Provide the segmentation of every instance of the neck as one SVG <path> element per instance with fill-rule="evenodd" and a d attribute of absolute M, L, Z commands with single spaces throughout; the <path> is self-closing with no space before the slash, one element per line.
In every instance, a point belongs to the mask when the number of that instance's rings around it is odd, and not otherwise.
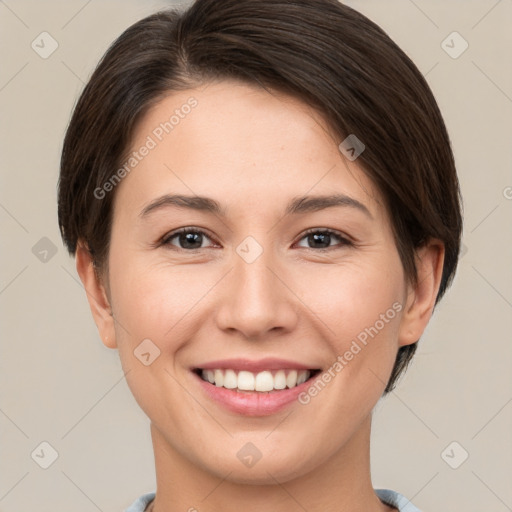
<path fill-rule="evenodd" d="M 333 511 L 368 512 L 387 512 L 396 510 L 383 504 L 376 495 L 371 484 L 369 447 L 370 443 L 371 415 L 369 415 L 351 439 L 342 448 L 326 461 L 303 475 L 284 482 L 279 482 L 269 474 L 269 484 L 242 484 L 230 481 L 229 474 L 222 479 L 194 464 L 171 446 L 159 430 L 151 423 L 151 432 L 155 457 L 157 488 L 156 496 L 151 508 L 151 512 L 211 512 L 221 510 L 225 512 L 237 511 L 242 509 L 247 512 L 257 512 L 263 510 L 271 510 L 275 512 L 321 512 Z"/>

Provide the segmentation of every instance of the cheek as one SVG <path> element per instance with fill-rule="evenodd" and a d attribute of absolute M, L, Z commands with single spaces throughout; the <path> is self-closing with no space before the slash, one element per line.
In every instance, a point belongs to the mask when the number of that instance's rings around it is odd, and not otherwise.
<path fill-rule="evenodd" d="M 403 275 L 399 260 L 390 258 L 386 268 L 382 264 L 352 265 L 333 269 L 328 275 L 320 271 L 308 280 L 309 286 L 303 285 L 301 298 L 318 316 L 324 326 L 322 332 L 325 337 L 323 341 L 330 345 L 331 359 L 331 375 L 335 375 L 335 388 L 350 389 L 354 396 L 366 393 L 380 395 L 388 379 L 393 366 L 398 348 L 397 342 L 402 309 Z"/>
<path fill-rule="evenodd" d="M 118 272 L 114 271 L 111 277 L 112 294 L 115 299 L 115 312 L 118 320 L 126 329 L 121 329 L 120 352 L 126 343 L 137 344 L 143 339 L 148 338 L 154 341 L 163 352 L 175 348 L 180 339 L 186 338 L 187 330 L 200 310 L 201 301 L 214 287 L 218 278 L 205 268 L 201 271 L 191 266 L 163 264 L 152 265 L 142 261 L 138 262 L 126 260 L 122 268 Z"/>
<path fill-rule="evenodd" d="M 118 339 L 118 351 L 128 384 L 136 401 L 149 417 L 167 421 L 169 411 L 175 422 L 187 421 L 182 412 L 186 409 L 186 400 L 181 387 L 173 377 L 176 373 L 173 366 L 178 363 L 177 355 L 182 347 L 192 338 L 200 323 L 198 316 L 200 302 L 215 282 L 214 277 L 184 269 L 184 266 L 154 265 L 134 259 L 124 259 L 124 265 L 111 273 L 111 285 L 112 295 L 115 299 L 114 311 L 118 324 L 116 335 Z M 145 366 L 141 354 L 149 352 L 149 364 Z M 159 404 L 167 404 L 168 410 L 162 409 Z M 169 396 L 173 396 L 173 400 L 169 402 Z"/>
<path fill-rule="evenodd" d="M 389 327 L 398 323 L 390 321 L 395 319 L 398 307 L 392 305 L 402 299 L 403 277 L 400 269 L 390 261 L 388 268 L 394 270 L 383 270 L 382 265 L 363 264 L 343 265 L 330 269 L 316 269 L 314 273 L 310 273 L 307 279 L 301 278 L 297 281 L 300 287 L 300 296 L 303 302 L 313 310 L 328 327 L 333 338 L 339 340 L 342 346 L 346 341 L 355 337 L 366 328 L 372 327 L 377 321 L 379 331 L 384 330 L 381 320 L 381 315 L 385 315 L 385 330 L 390 331 Z"/>

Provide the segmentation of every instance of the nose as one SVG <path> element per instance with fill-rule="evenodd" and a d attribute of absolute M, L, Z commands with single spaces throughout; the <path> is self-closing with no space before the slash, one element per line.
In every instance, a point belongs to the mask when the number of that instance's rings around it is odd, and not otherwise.
<path fill-rule="evenodd" d="M 299 300 L 294 293 L 289 272 L 283 271 L 282 266 L 277 263 L 270 250 L 265 250 L 256 260 L 249 263 L 237 254 L 233 254 L 234 267 L 226 278 L 219 306 L 216 310 L 216 319 L 218 327 L 225 331 L 238 332 L 246 338 L 254 341 L 267 339 L 279 333 L 291 332 L 297 324 Z"/>

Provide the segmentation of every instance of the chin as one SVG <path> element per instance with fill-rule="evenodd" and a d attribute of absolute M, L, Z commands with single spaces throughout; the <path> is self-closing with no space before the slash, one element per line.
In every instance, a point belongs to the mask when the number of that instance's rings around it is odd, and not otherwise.
<path fill-rule="evenodd" d="M 203 459 L 200 464 L 207 472 L 212 473 L 217 477 L 238 484 L 263 485 L 275 485 L 276 481 L 280 483 L 284 483 L 305 475 L 322 462 L 317 456 L 310 459 L 305 458 L 304 446 L 295 446 L 286 451 L 278 451 L 278 447 L 272 450 L 266 450 L 262 449 L 261 458 L 255 457 L 251 460 L 247 454 L 244 458 L 243 449 L 234 451 L 230 449 L 216 456 L 209 457 L 207 461 Z M 215 467 L 209 462 L 216 459 Z M 250 453 L 251 449 L 247 449 L 245 453 Z"/>

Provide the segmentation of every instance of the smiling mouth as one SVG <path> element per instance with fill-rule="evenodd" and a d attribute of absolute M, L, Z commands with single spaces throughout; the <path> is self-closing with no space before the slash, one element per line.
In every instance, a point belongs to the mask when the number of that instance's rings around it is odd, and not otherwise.
<path fill-rule="evenodd" d="M 271 370 L 266 370 L 259 372 L 253 372 L 241 370 L 227 369 L 206 369 L 196 368 L 194 371 L 201 379 L 217 387 L 221 387 L 243 393 L 270 393 L 294 388 L 315 377 L 322 371 L 318 369 L 304 370 L 289 369 Z"/>

